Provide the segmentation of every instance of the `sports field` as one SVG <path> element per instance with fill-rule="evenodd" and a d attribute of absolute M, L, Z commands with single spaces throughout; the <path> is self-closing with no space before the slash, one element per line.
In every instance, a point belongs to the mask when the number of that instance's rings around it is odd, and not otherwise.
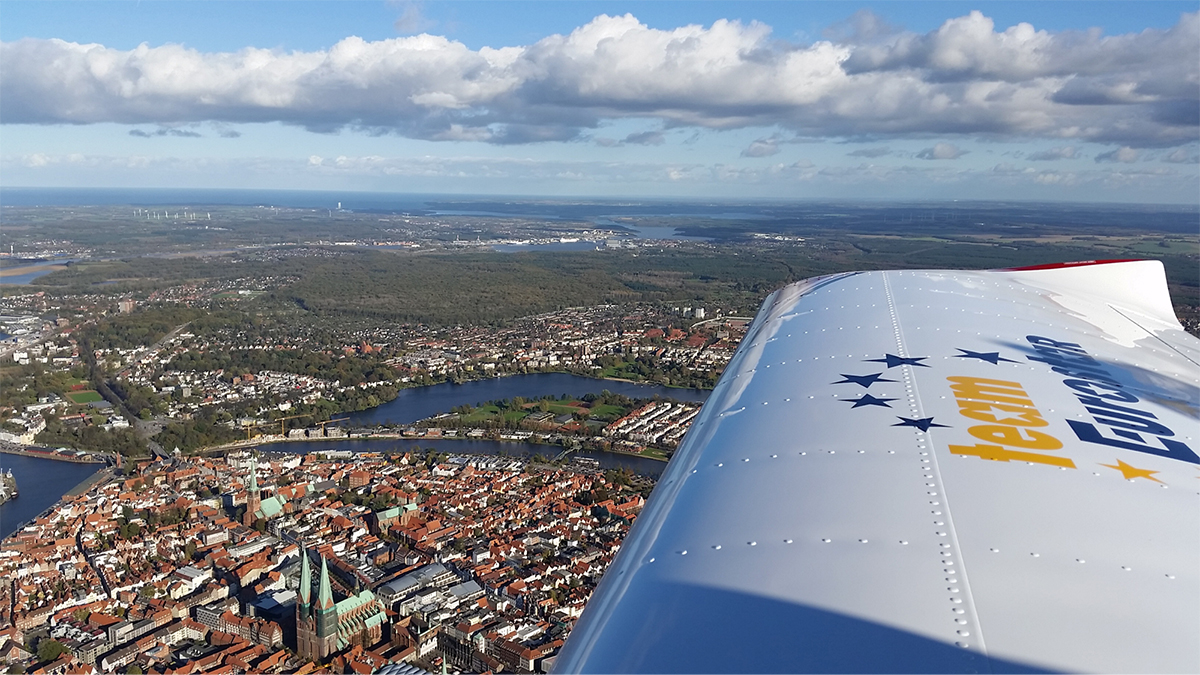
<path fill-rule="evenodd" d="M 86 404 L 103 400 L 103 398 L 100 393 L 94 390 L 83 390 L 85 391 L 70 392 L 65 395 L 72 403 L 79 404 Z"/>

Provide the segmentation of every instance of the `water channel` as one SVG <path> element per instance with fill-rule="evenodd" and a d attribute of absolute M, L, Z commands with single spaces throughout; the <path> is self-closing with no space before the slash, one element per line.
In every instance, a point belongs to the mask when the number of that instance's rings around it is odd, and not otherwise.
<path fill-rule="evenodd" d="M 447 383 L 401 390 L 396 399 L 371 409 L 349 414 L 349 426 L 369 426 L 381 424 L 409 424 L 465 404 L 471 405 L 520 396 L 527 399 L 536 399 L 546 395 L 580 397 L 589 393 L 600 393 L 605 390 L 634 398 L 650 398 L 656 396 L 684 401 L 705 401 L 709 394 L 709 390 L 677 388 L 648 384 L 590 378 L 562 373 L 536 373 L 468 382 L 460 384 Z"/>
<path fill-rule="evenodd" d="M 455 455 L 493 455 L 520 458 L 528 458 L 538 454 L 547 459 L 552 459 L 564 450 L 561 446 L 530 443 L 467 439 L 367 439 L 341 440 L 327 439 L 325 440 L 281 442 L 260 447 L 263 451 L 301 454 L 329 451 L 376 452 L 428 450 Z M 568 456 L 595 459 L 603 469 L 626 468 L 638 474 L 658 478 L 667 465 L 667 462 L 629 454 L 595 451 L 577 451 Z"/>
<path fill-rule="evenodd" d="M 678 388 L 590 378 L 560 373 L 537 373 L 454 384 L 450 383 L 401 390 L 397 398 L 375 408 L 350 414 L 350 426 L 371 426 L 384 423 L 409 424 L 465 404 L 473 405 L 518 396 L 534 400 L 545 395 L 579 397 L 604 390 L 634 398 L 667 397 L 687 401 L 704 401 L 710 393 L 706 390 Z M 35 517 L 100 468 L 96 465 L 79 464 L 0 453 L 0 469 L 12 468 L 20 490 L 20 497 L 0 506 L 0 538 L 8 536 L 20 525 Z M 527 457 L 537 454 L 550 458 L 563 450 L 559 446 L 481 440 L 433 439 L 330 440 L 286 442 L 263 446 L 264 450 L 300 453 L 339 450 L 375 452 L 432 448 L 449 454 L 485 454 Z M 595 458 L 603 468 L 627 468 L 639 474 L 657 477 L 666 466 L 664 462 L 632 455 L 600 452 L 579 452 L 578 456 Z"/>
<path fill-rule="evenodd" d="M 0 539 L 12 534 L 19 526 L 37 516 L 56 502 L 67 492 L 104 467 L 99 464 L 75 463 L 3 453 L 0 457 L 0 469 L 6 471 L 11 469 L 17 482 L 19 497 L 0 506 Z"/>

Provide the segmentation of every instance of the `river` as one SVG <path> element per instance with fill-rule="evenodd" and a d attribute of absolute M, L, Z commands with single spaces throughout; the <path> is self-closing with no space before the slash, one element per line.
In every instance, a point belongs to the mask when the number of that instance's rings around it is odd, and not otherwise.
<path fill-rule="evenodd" d="M 100 464 L 73 463 L 18 455 L 0 454 L 0 469 L 11 469 L 18 485 L 19 497 L 0 506 L 0 539 L 9 536 L 22 524 L 32 519 L 59 500 L 64 494 L 104 467 Z"/>
<path fill-rule="evenodd" d="M 596 379 L 562 373 L 535 373 L 467 382 L 462 384 L 447 383 L 401 390 L 397 398 L 374 408 L 350 414 L 348 424 L 352 426 L 369 426 L 381 424 L 409 424 L 465 404 L 471 405 L 518 396 L 535 400 L 545 395 L 580 397 L 589 393 L 599 393 L 604 390 L 634 398 L 668 397 L 683 401 L 705 401 L 709 394 L 709 390 L 674 388 L 658 385 Z"/>
<path fill-rule="evenodd" d="M 383 423 L 408 424 L 464 404 L 475 404 L 518 396 L 534 400 L 546 395 L 577 397 L 606 390 L 634 398 L 667 397 L 689 401 L 705 401 L 710 392 L 706 390 L 671 388 L 665 386 L 596 379 L 561 373 L 538 373 L 475 381 L 459 384 L 447 383 L 401 390 L 396 399 L 375 408 L 350 414 L 350 426 L 370 426 Z M 8 536 L 21 524 L 33 518 L 52 505 L 68 491 L 100 469 L 102 465 L 78 464 L 0 453 L 0 469 L 12 468 L 21 496 L 0 507 L 0 538 Z M 434 448 L 441 452 L 463 454 L 503 454 L 526 457 L 536 454 L 552 457 L 563 450 L 558 446 L 478 440 L 414 439 L 330 440 L 324 441 L 283 442 L 263 446 L 265 450 L 301 453 L 332 449 L 348 449 L 358 451 L 381 451 L 393 449 Z M 639 474 L 657 477 L 666 464 L 657 460 L 615 453 L 583 452 L 578 455 L 595 458 L 605 468 L 628 468 Z"/>
<path fill-rule="evenodd" d="M 346 450 L 357 452 L 409 451 L 418 448 L 422 450 L 430 449 L 449 454 L 503 455 L 526 458 L 538 453 L 549 460 L 562 452 L 564 448 L 554 445 L 542 445 L 529 443 L 466 439 L 370 439 L 340 440 L 328 439 L 324 440 L 282 442 L 261 446 L 262 450 L 269 452 L 282 452 L 300 454 L 333 450 Z M 585 457 L 597 460 L 603 469 L 626 468 L 638 474 L 657 478 L 668 464 L 659 460 L 620 453 L 593 451 L 578 451 L 569 457 Z"/>
<path fill-rule="evenodd" d="M 0 277 L 0 284 L 15 285 L 28 285 L 36 278 L 47 275 L 60 269 L 68 262 L 74 262 L 71 260 L 62 259 L 25 263 L 15 263 L 4 267 L 11 270 L 21 269 L 26 271 L 22 274 L 4 275 Z"/>

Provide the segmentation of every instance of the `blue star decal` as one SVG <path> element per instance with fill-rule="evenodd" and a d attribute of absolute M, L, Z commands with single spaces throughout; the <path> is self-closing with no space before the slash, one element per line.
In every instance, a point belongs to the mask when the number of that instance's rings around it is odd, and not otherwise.
<path fill-rule="evenodd" d="M 989 352 L 991 353 L 976 352 L 959 348 L 955 348 L 959 351 L 964 353 L 954 356 L 958 358 L 976 358 L 997 365 L 1000 361 L 1017 363 L 1017 361 L 1005 358 L 999 356 L 999 352 Z"/>
<path fill-rule="evenodd" d="M 897 382 L 893 380 L 882 378 L 882 373 L 877 373 L 866 375 L 859 375 L 839 374 L 845 379 L 831 384 L 838 384 L 851 383 L 860 385 L 867 389 L 876 382 Z"/>
<path fill-rule="evenodd" d="M 886 402 L 898 400 L 894 398 L 878 398 L 868 394 L 864 394 L 860 399 L 845 399 L 846 402 L 851 402 L 854 404 L 851 408 L 856 408 L 871 405 L 885 407 L 892 407 Z"/>
<path fill-rule="evenodd" d="M 896 366 L 905 365 L 925 367 L 930 367 L 920 362 L 930 357 L 903 357 L 890 354 L 886 354 L 885 358 L 881 359 L 868 359 L 864 361 L 886 363 L 888 369 Z"/>
<path fill-rule="evenodd" d="M 896 417 L 902 421 L 891 426 L 908 427 L 915 427 L 919 429 L 923 432 L 927 432 L 932 427 L 940 427 L 949 428 L 948 425 L 937 424 L 933 422 L 933 417 L 925 418 L 913 419 L 901 417 Z"/>

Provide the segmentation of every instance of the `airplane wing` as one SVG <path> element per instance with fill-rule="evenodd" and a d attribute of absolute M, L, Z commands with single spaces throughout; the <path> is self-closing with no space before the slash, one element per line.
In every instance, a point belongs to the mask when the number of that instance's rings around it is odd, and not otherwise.
<path fill-rule="evenodd" d="M 899 271 L 839 274 L 792 284 L 769 296 L 555 662 L 555 672 L 1198 672 L 1200 663 L 1200 341 L 1186 334 L 1173 314 L 1161 263 L 1152 260 L 1091 262 L 995 271 Z"/>

